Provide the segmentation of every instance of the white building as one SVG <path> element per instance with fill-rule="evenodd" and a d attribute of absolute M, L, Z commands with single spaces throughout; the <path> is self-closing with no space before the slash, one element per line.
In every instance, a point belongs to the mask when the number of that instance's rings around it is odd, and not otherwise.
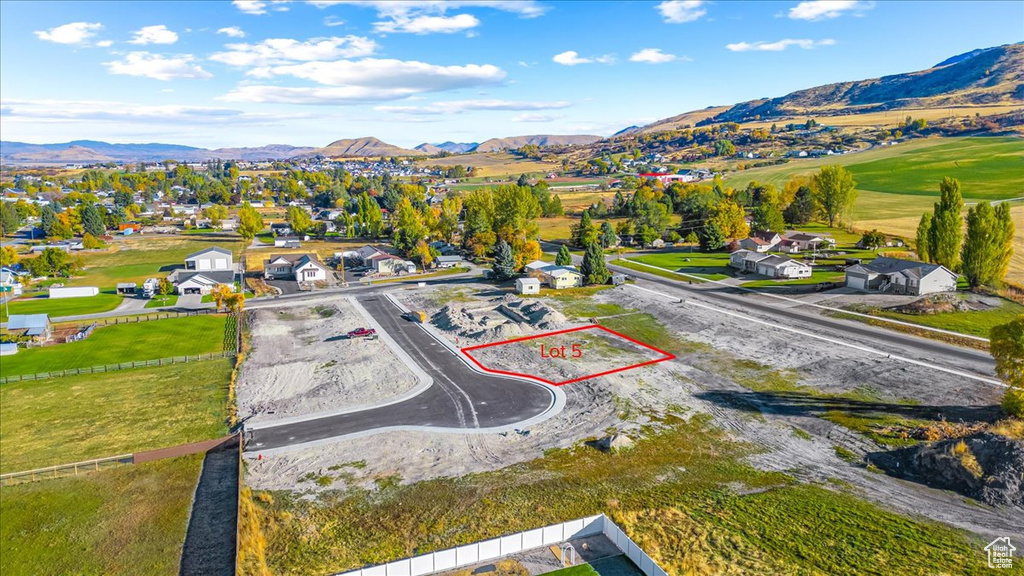
<path fill-rule="evenodd" d="M 522 277 L 516 279 L 516 293 L 524 295 L 539 294 L 541 282 L 538 279 L 529 277 Z"/>

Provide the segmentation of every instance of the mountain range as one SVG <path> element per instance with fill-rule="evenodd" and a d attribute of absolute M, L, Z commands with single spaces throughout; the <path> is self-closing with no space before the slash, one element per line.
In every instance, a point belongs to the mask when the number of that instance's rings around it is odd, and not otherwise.
<path fill-rule="evenodd" d="M 925 70 L 856 81 L 835 83 L 796 91 L 781 97 L 757 99 L 732 105 L 710 107 L 677 115 L 642 126 L 631 126 L 613 134 L 613 138 L 678 129 L 683 126 L 792 117 L 823 117 L 907 108 L 985 105 L 1024 105 L 1024 42 L 971 51 L 951 57 Z M 489 139 L 480 143 L 423 143 L 413 149 L 406 149 L 369 137 L 338 140 L 322 147 L 278 145 L 255 147 L 207 149 L 189 146 L 155 143 L 119 144 L 88 140 L 80 140 L 57 144 L 35 144 L 7 141 L 0 142 L 0 160 L 7 163 L 46 164 L 157 161 L 167 160 L 199 161 L 211 159 L 266 160 L 316 156 L 334 157 L 426 156 L 441 153 L 494 152 L 519 148 L 527 144 L 542 146 L 586 145 L 604 139 L 595 135 L 528 135 Z"/>

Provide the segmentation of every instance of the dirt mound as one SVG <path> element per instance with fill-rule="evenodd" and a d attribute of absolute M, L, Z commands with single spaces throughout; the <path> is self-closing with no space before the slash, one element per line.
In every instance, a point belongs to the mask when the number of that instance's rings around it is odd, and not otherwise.
<path fill-rule="evenodd" d="M 914 301 L 908 304 L 889 308 L 889 310 L 900 313 L 923 315 L 944 313 L 951 312 L 962 312 L 971 311 L 972 307 L 965 301 L 961 299 L 955 294 L 935 294 Z"/>
<path fill-rule="evenodd" d="M 983 432 L 959 439 L 949 439 L 898 450 L 891 453 L 868 457 L 875 463 L 892 473 L 922 482 L 933 487 L 952 490 L 991 505 L 1024 506 L 1024 442 L 987 432 Z"/>
<path fill-rule="evenodd" d="M 522 335 L 532 328 L 544 330 L 557 329 L 568 324 L 566 317 L 542 302 L 532 301 L 528 302 L 514 295 L 506 294 L 483 303 L 477 302 L 469 304 L 447 304 L 431 317 L 431 322 L 438 328 L 444 331 L 453 333 L 462 338 L 487 341 L 506 339 Z"/>

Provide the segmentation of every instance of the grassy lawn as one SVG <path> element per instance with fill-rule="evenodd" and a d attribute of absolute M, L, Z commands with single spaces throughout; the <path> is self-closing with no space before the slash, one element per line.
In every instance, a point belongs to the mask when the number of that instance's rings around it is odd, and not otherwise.
<path fill-rule="evenodd" d="M 4 487 L 0 507 L 0 572 L 9 576 L 46 574 L 177 575 L 193 494 L 200 472 L 202 456 L 196 455 L 97 472 L 75 477 Z"/>
<path fill-rule="evenodd" d="M 45 372 L 187 355 L 218 352 L 223 350 L 225 315 L 203 315 L 99 327 L 86 339 L 81 341 L 29 349 L 20 349 L 17 355 L 4 357 L 0 373 L 5 376 Z"/>
<path fill-rule="evenodd" d="M 544 576 L 599 576 L 599 573 L 592 567 L 588 564 L 582 564 L 546 573 Z"/>
<path fill-rule="evenodd" d="M 74 298 L 60 298 L 51 300 L 46 293 L 33 297 L 14 300 L 9 303 L 10 314 L 49 314 L 50 318 L 105 312 L 115 309 L 121 302 L 123 297 L 116 294 L 115 289 L 103 290 L 95 296 Z M 6 322 L 7 316 L 7 307 L 0 307 L 0 317 Z"/>
<path fill-rule="evenodd" d="M 909 314 L 880 309 L 864 309 L 858 308 L 854 311 L 868 313 L 872 315 L 960 333 L 987 338 L 992 327 L 1012 321 L 1024 313 L 1024 306 L 1005 299 L 1000 307 L 984 310 L 960 312 L 950 312 L 931 314 Z"/>
<path fill-rule="evenodd" d="M 815 285 L 823 282 L 836 281 L 842 282 L 845 277 L 843 273 L 832 270 L 813 270 L 810 277 L 790 280 L 766 278 L 744 282 L 740 285 L 747 288 L 756 288 L 786 286 Z"/>
<path fill-rule="evenodd" d="M 227 391 L 232 365 L 230 358 L 126 371 L 3 384 L 0 388 L 0 470 L 6 473 L 174 445 L 218 437 L 227 432 Z"/>
<path fill-rule="evenodd" d="M 402 485 L 394 475 L 378 482 L 377 489 L 333 491 L 313 501 L 292 492 L 273 492 L 271 498 L 256 499 L 267 544 L 268 561 L 274 574 L 328 573 L 347 570 L 602 512 L 607 514 L 671 574 L 703 573 L 806 574 L 848 574 L 884 572 L 891 574 L 982 574 L 987 569 L 979 550 L 984 543 L 960 531 L 939 524 L 906 518 L 839 491 L 817 486 L 797 485 L 784 474 L 757 471 L 741 461 L 751 448 L 733 440 L 697 415 L 687 422 L 669 415 L 639 438 L 631 449 L 607 454 L 585 447 L 548 451 L 545 457 L 492 472 Z M 740 492 L 725 486 L 743 486 Z"/>
<path fill-rule="evenodd" d="M 729 266 L 730 253 L 712 253 L 688 252 L 670 252 L 633 256 L 629 259 L 667 269 L 698 276 L 711 280 L 720 280 L 734 276 L 735 270 Z"/>
<path fill-rule="evenodd" d="M 168 295 L 156 295 L 146 303 L 146 308 L 155 308 L 167 306 L 173 306 L 177 304 L 178 296 L 179 295 L 172 294 Z"/>
<path fill-rule="evenodd" d="M 652 268 L 627 259 L 617 259 L 610 262 L 611 265 L 617 266 L 666 278 L 679 281 L 686 281 L 690 279 L 668 271 Z M 706 281 L 698 278 L 694 280 L 698 283 L 702 283 Z"/>

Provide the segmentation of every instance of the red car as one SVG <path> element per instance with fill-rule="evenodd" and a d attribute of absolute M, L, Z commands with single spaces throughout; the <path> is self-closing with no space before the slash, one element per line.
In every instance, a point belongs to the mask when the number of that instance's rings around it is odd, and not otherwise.
<path fill-rule="evenodd" d="M 376 334 L 375 329 L 369 328 L 358 328 L 347 333 L 348 338 L 358 338 L 371 336 Z"/>

